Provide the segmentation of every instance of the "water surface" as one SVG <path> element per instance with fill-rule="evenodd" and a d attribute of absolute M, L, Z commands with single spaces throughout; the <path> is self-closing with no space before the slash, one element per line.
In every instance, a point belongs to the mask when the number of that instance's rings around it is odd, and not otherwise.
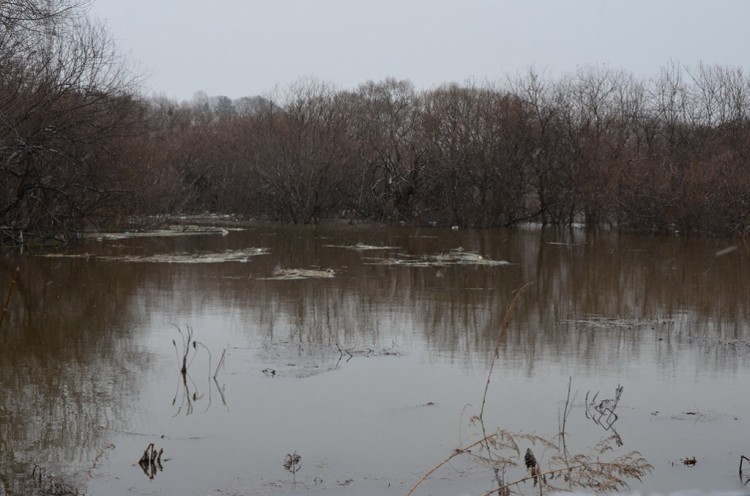
<path fill-rule="evenodd" d="M 615 455 L 638 450 L 655 469 L 632 489 L 650 492 L 743 489 L 737 469 L 741 455 L 750 455 L 747 438 L 750 403 L 746 397 L 750 359 L 748 248 L 725 241 L 549 230 L 465 231 L 347 226 L 294 227 L 270 225 L 191 236 L 102 237 L 51 256 L 28 254 L 0 259 L 4 281 L 18 265 L 22 272 L 2 328 L 0 421 L 2 482 L 18 488 L 37 465 L 67 478 L 91 495 L 128 494 L 405 494 L 422 475 L 457 449 L 477 439 L 478 427 L 470 418 L 478 414 L 496 344 L 500 340 L 485 407 L 486 427 L 555 437 L 571 380 L 572 409 L 566 424 L 568 449 L 578 453 L 606 438 L 614 440 Z M 480 494 L 493 488 L 493 473 L 482 464 L 462 456 L 424 483 L 417 494 Z M 618 385 L 623 389 L 612 419 L 594 418 L 586 398 L 614 399 Z M 149 443 L 164 451 L 161 470 L 145 473 L 137 463 Z M 516 291 L 530 282 L 506 331 L 500 335 L 504 313 Z M 188 329 L 198 344 L 190 349 L 186 377 L 179 373 Z M 285 470 L 285 457 L 300 455 L 299 471 Z M 695 456 L 694 467 L 682 463 Z"/>

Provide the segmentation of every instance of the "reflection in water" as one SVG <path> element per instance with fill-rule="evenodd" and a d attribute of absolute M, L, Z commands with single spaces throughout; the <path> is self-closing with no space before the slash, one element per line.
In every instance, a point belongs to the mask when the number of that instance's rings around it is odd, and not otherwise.
<path fill-rule="evenodd" d="M 215 387 L 223 405 L 226 406 L 226 400 L 224 392 L 224 385 L 220 383 L 217 377 L 224 364 L 226 349 L 224 349 L 215 370 L 212 366 L 212 356 L 209 347 L 194 338 L 194 332 L 192 326 L 187 326 L 184 332 L 179 326 L 175 325 L 180 339 L 180 345 L 174 338 L 172 341 L 176 354 L 179 371 L 176 390 L 171 404 L 177 408 L 173 416 L 182 414 L 189 415 L 194 414 L 194 408 L 197 403 L 207 400 L 204 413 L 212 406 L 212 392 Z M 207 369 L 197 373 L 202 374 L 207 370 L 207 374 L 202 376 L 206 381 L 205 390 L 201 388 L 190 372 L 199 366 L 193 365 L 199 354 L 207 360 Z"/>
<path fill-rule="evenodd" d="M 20 277 L 20 267 L 17 267 L 12 276 L 4 303 L 2 308 L 0 312 L 0 326 L 2 326 L 8 311 L 9 306 L 12 299 L 12 296 Z"/>
<path fill-rule="evenodd" d="M 164 468 L 162 464 L 162 456 L 164 452 L 164 448 L 161 448 L 157 451 L 154 443 L 150 443 L 146 448 L 142 456 L 138 462 L 138 464 L 147 478 L 152 479 L 155 477 L 158 472 L 162 472 Z"/>
<path fill-rule="evenodd" d="M 748 473 L 747 466 L 750 465 L 750 458 L 746 457 L 745 455 L 741 455 L 740 462 L 739 471 L 739 475 L 742 485 L 747 486 L 750 482 L 750 473 Z"/>
<path fill-rule="evenodd" d="M 2 480 L 8 490 L 26 482 L 36 465 L 51 471 L 74 464 L 89 464 L 107 442 L 108 431 L 119 428 L 127 415 L 128 401 L 135 395 L 139 382 L 148 369 L 147 359 L 135 349 L 129 326 L 137 325 L 137 317 L 123 323 L 125 310 L 136 285 L 130 274 L 115 278 L 107 277 L 84 260 L 62 262 L 25 258 L 17 261 L 7 260 L 1 266 L 0 273 L 8 275 L 15 261 L 21 267 L 20 278 L 1 331 L 0 362 L 0 425 Z"/>
<path fill-rule="evenodd" d="M 388 246 L 400 241 L 419 253 L 442 253 L 461 245 L 492 258 L 509 260 L 512 265 L 497 267 L 469 266 L 407 269 L 363 264 L 358 254 L 310 247 L 310 265 L 347 267 L 334 281 L 278 286 L 255 284 L 232 289 L 246 295 L 227 302 L 225 288 L 214 294 L 224 299 L 216 305 L 244 304 L 242 299 L 259 302 L 258 320 L 270 343 L 280 339 L 331 345 L 337 342 L 358 345 L 408 338 L 415 329 L 438 356 L 449 356 L 469 366 L 477 359 L 487 362 L 505 306 L 517 288 L 527 281 L 535 282 L 515 317 L 502 352 L 505 359 L 517 362 L 522 358 L 531 373 L 536 359 L 561 356 L 589 369 L 627 362 L 639 348 L 643 336 L 655 333 L 666 341 L 657 348 L 659 363 L 667 370 L 674 366 L 674 343 L 701 341 L 715 351 L 748 338 L 748 310 L 743 298 L 743 274 L 748 265 L 743 257 L 715 259 L 711 242 L 694 241 L 690 247 L 683 240 L 563 233 L 551 238 L 547 231 L 514 234 L 485 231 L 454 239 L 447 232 L 444 238 L 423 240 L 388 232 L 395 237 L 383 240 Z M 696 365 L 719 368 L 733 365 L 713 359 Z"/>
<path fill-rule="evenodd" d="M 599 392 L 594 393 L 590 400 L 589 397 L 591 392 L 587 392 L 584 403 L 585 407 L 585 416 L 606 431 L 610 431 L 618 447 L 623 445 L 622 438 L 615 428 L 615 424 L 619 418 L 616 412 L 624 387 L 619 384 L 615 390 L 614 398 L 598 399 Z"/>
<path fill-rule="evenodd" d="M 265 226 L 221 236 L 103 240 L 72 248 L 66 253 L 83 257 L 9 257 L 0 261 L 0 277 L 7 281 L 18 264 L 21 276 L 2 327 L 0 354 L 0 432 L 3 481 L 32 471 L 34 465 L 89 469 L 104 446 L 114 441 L 110 465 L 97 465 L 118 474 L 117 459 L 128 460 L 124 472 L 132 466 L 135 451 L 119 454 L 125 449 L 143 450 L 143 439 L 121 435 L 125 432 L 157 433 L 175 430 L 171 441 L 187 443 L 195 437 L 217 435 L 216 445 L 244 436 L 257 436 L 242 442 L 269 447 L 288 429 L 302 437 L 294 425 L 305 423 L 299 416 L 315 411 L 316 397 L 327 398 L 329 384 L 344 381 L 383 363 L 400 376 L 388 385 L 391 403 L 407 397 L 412 405 L 428 404 L 422 391 L 441 391 L 431 385 L 438 373 L 453 380 L 457 373 L 479 389 L 493 354 L 504 311 L 519 286 L 532 282 L 500 343 L 498 396 L 514 393 L 514 399 L 554 410 L 565 389 L 558 389 L 562 377 L 583 377 L 582 388 L 605 390 L 629 379 L 644 387 L 656 381 L 692 395 L 693 384 L 741 377 L 750 363 L 750 306 L 746 305 L 747 250 L 708 240 L 632 236 L 574 230 L 458 231 L 382 228 Z M 170 348 L 175 326 L 194 328 L 199 342 L 217 356 L 222 351 L 223 372 L 200 353 L 191 367 Z M 252 253 L 263 255 L 215 263 L 156 263 L 171 254 Z M 313 279 L 278 278 L 280 268 L 327 274 Z M 478 257 L 499 263 L 437 263 L 443 255 Z M 308 403 L 304 412 L 284 407 L 291 389 Z M 497 421 L 509 421 L 516 406 L 499 402 Z M 377 369 L 364 379 L 377 391 L 387 370 Z M 230 477 L 234 466 L 219 452 L 212 454 Z M 261 427 L 274 435 L 255 432 L 257 419 L 288 424 Z M 203 432 L 200 416 L 215 418 L 211 432 Z M 211 395 L 217 393 L 224 408 L 210 408 Z M 657 410 L 662 398 L 656 393 L 646 398 Z M 372 263 L 377 260 L 428 261 L 424 263 Z M 256 470 L 277 470 L 279 457 L 275 461 Z M 636 390 L 629 387 L 628 401 L 636 402 Z M 346 392 L 343 408 L 358 393 Z M 387 461 L 374 473 L 388 473 Z M 180 452 L 185 465 L 191 449 Z M 433 368 L 420 380 L 423 366 Z M 133 264 L 134 256 L 151 262 Z M 638 438 L 622 433 L 630 444 Z M 465 393 L 454 401 L 467 402 Z"/>

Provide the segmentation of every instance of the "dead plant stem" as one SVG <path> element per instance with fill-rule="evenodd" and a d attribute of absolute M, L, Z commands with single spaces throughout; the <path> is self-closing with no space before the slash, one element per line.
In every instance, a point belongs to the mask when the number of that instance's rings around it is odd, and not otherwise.
<path fill-rule="evenodd" d="M 527 282 L 517 291 L 506 310 L 495 344 L 492 360 L 491 360 L 488 374 L 483 393 L 480 411 L 478 417 L 481 428 L 485 446 L 487 449 L 489 461 L 494 463 L 492 450 L 489 444 L 489 439 L 484 420 L 484 415 L 487 396 L 495 363 L 499 356 L 500 349 L 502 342 L 519 302 L 521 296 L 531 284 L 531 282 Z M 500 487 L 504 481 L 496 469 L 495 475 Z"/>
<path fill-rule="evenodd" d="M 492 374 L 496 360 L 499 356 L 500 347 L 508 327 L 518 305 L 521 296 L 528 288 L 533 283 L 527 282 L 517 291 L 513 299 L 507 309 L 502 322 L 500 331 L 496 340 L 492 360 L 491 359 L 488 375 L 483 394 L 481 407 L 479 415 L 480 421 L 483 420 L 483 416 L 485 408 L 487 396 L 491 381 Z"/>
<path fill-rule="evenodd" d="M 559 424 L 560 432 L 559 434 L 562 446 L 562 451 L 566 464 L 568 459 L 568 452 L 566 442 L 566 422 L 572 408 L 571 401 L 571 397 L 572 377 L 569 377 L 568 387 L 567 391 L 567 395 L 564 407 Z"/>
<path fill-rule="evenodd" d="M 486 383 L 483 394 L 480 412 L 478 416 L 482 430 L 483 438 L 463 448 L 456 449 L 450 456 L 441 462 L 426 473 L 415 483 L 405 496 L 411 496 L 418 487 L 435 472 L 448 463 L 454 458 L 468 452 L 472 448 L 476 446 L 487 444 L 496 434 L 487 435 L 483 419 L 487 396 L 495 362 L 498 357 L 501 344 L 506 331 L 514 314 L 521 296 L 532 283 L 528 282 L 519 289 L 512 300 L 507 309 L 502 322 L 499 334 L 496 341 Z M 492 450 L 487 446 L 491 458 Z"/>
<path fill-rule="evenodd" d="M 223 351 L 218 364 L 213 375 L 214 380 L 216 380 L 218 374 L 221 367 L 224 365 L 226 353 L 227 349 L 225 348 Z"/>
<path fill-rule="evenodd" d="M 618 464 L 611 462 L 592 461 L 594 462 L 579 463 L 571 465 L 567 465 L 549 470 L 545 472 L 539 472 L 524 477 L 515 481 L 505 484 L 505 485 L 484 493 L 480 496 L 489 496 L 493 494 L 501 494 L 504 490 L 522 483 L 536 479 L 539 480 L 544 480 L 547 476 L 561 474 L 565 472 L 571 472 L 577 469 L 583 469 L 593 467 L 600 467 L 605 468 L 615 466 Z"/>
<path fill-rule="evenodd" d="M 405 496 L 411 496 L 416 489 L 434 473 L 448 463 L 454 458 L 464 454 L 474 447 L 489 441 L 489 440 L 497 434 L 493 434 L 488 437 L 483 438 L 463 448 L 456 449 L 450 456 L 435 466 L 421 477 L 411 488 Z"/>

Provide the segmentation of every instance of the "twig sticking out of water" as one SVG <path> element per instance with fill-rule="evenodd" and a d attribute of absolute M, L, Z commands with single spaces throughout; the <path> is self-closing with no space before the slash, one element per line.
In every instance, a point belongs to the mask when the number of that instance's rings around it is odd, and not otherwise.
<path fill-rule="evenodd" d="M 178 364 L 180 367 L 180 374 L 183 390 L 182 403 L 175 415 L 179 414 L 185 404 L 187 404 L 187 415 L 193 413 L 193 402 L 199 399 L 196 385 L 192 378 L 188 373 L 189 368 L 195 358 L 199 344 L 208 351 L 208 347 L 194 340 L 193 335 L 193 330 L 191 326 L 186 326 L 185 332 L 178 326 L 173 324 L 180 334 L 182 346 L 181 351 L 178 347 L 176 340 L 172 340 L 176 352 Z M 180 386 L 179 380 L 172 404 L 174 405 L 179 394 Z M 211 355 L 209 350 L 209 388 L 210 386 Z M 189 383 L 193 385 L 195 390 L 191 396 Z M 192 348 L 193 354 L 188 362 Z"/>
<path fill-rule="evenodd" d="M 748 477 L 748 479 L 743 481 L 743 462 L 747 460 L 749 464 L 750 462 L 750 458 L 747 457 L 743 455 L 741 455 L 739 467 L 739 473 L 740 481 L 744 484 L 748 484 L 746 483 L 750 482 L 750 477 Z"/>
<path fill-rule="evenodd" d="M 225 364 L 225 358 L 227 349 L 225 348 L 222 353 L 221 357 L 213 375 L 213 379 L 216 380 L 219 372 L 220 368 L 223 368 Z"/>
<path fill-rule="evenodd" d="M 219 372 L 225 365 L 227 349 L 225 348 L 215 369 L 212 365 L 212 355 L 209 348 L 201 342 L 194 339 L 194 334 L 192 326 L 186 326 L 185 331 L 178 326 L 173 324 L 179 333 L 182 345 L 178 345 L 175 339 L 172 340 L 175 350 L 180 373 L 177 383 L 172 405 L 176 405 L 177 398 L 182 394 L 182 401 L 174 416 L 178 415 L 185 407 L 187 416 L 193 413 L 194 404 L 206 395 L 199 392 L 198 387 L 189 372 L 191 365 L 198 354 L 199 348 L 203 348 L 208 355 L 207 387 L 208 393 L 208 402 L 204 411 L 208 410 L 211 406 L 212 400 L 212 379 L 220 395 L 222 403 L 227 405 L 223 387 L 219 384 L 218 377 Z"/>
<path fill-rule="evenodd" d="M 182 355 L 180 371 L 182 375 L 186 375 L 189 366 L 188 359 L 191 347 L 196 351 L 193 355 L 193 359 L 197 353 L 197 343 L 193 338 L 193 330 L 191 326 L 186 326 L 186 330 L 184 334 L 182 330 L 177 324 L 173 324 L 178 331 L 182 340 Z M 173 338 L 173 344 L 177 353 L 178 365 L 180 362 L 180 351 L 175 340 Z"/>
<path fill-rule="evenodd" d="M 146 448 L 142 456 L 138 462 L 138 464 L 143 470 L 145 475 L 151 479 L 155 477 L 157 471 L 163 471 L 162 460 L 163 448 L 156 450 L 154 443 L 150 443 Z"/>
<path fill-rule="evenodd" d="M 345 352 L 347 354 L 349 358 L 346 359 L 347 362 L 353 358 L 353 354 L 348 350 L 344 349 L 343 350 L 337 342 L 336 346 L 340 354 L 339 361 L 340 362 L 343 357 Z"/>
<path fill-rule="evenodd" d="M 104 455 L 108 451 L 115 448 L 114 444 L 109 443 L 102 448 L 97 454 L 94 460 L 90 466 L 88 471 L 88 475 L 91 480 L 93 477 L 93 471 L 96 467 L 99 461 Z"/>
<path fill-rule="evenodd" d="M 286 455 L 284 461 L 283 465 L 284 469 L 291 473 L 294 481 L 295 475 L 301 468 L 301 456 L 295 450 L 294 452 Z"/>
<path fill-rule="evenodd" d="M 376 350 L 372 348 L 362 347 L 364 348 L 342 348 L 338 343 L 334 343 L 339 353 L 339 357 L 334 368 L 338 368 L 342 361 L 342 360 L 347 363 L 356 356 L 357 357 L 389 356 L 398 356 L 400 353 L 394 350 L 395 346 L 395 342 L 390 348 L 386 348 L 381 350 Z"/>
<path fill-rule="evenodd" d="M 593 421 L 607 431 L 612 431 L 617 440 L 618 446 L 622 446 L 623 442 L 614 425 L 619 418 L 615 411 L 618 405 L 624 388 L 618 384 L 615 391 L 615 395 L 614 399 L 604 399 L 597 402 L 598 392 L 594 394 L 593 398 L 589 402 L 589 397 L 590 391 L 586 393 L 585 404 L 586 408 L 585 412 L 586 418 Z"/>
<path fill-rule="evenodd" d="M 2 325 L 7 314 L 11 299 L 14 289 L 17 284 L 20 277 L 20 267 L 17 267 L 12 276 L 7 295 L 6 300 L 0 315 L 0 325 Z"/>
<path fill-rule="evenodd" d="M 221 357 L 219 361 L 213 375 L 213 380 L 221 399 L 223 405 L 227 407 L 226 399 L 224 393 L 224 389 L 219 383 L 217 377 L 220 369 L 225 368 L 225 358 L 227 350 L 226 347 L 222 353 Z M 209 386 L 209 395 L 210 393 L 210 384 Z"/>

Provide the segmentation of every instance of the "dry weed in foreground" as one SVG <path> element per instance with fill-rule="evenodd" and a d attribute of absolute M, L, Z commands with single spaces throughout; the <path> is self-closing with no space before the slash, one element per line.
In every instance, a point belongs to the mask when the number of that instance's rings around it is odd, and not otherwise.
<path fill-rule="evenodd" d="M 451 455 L 422 476 L 405 496 L 411 496 L 422 483 L 457 457 L 466 456 L 491 468 L 495 473 L 499 485 L 481 496 L 488 496 L 494 494 L 505 496 L 514 493 L 522 494 L 525 486 L 530 484 L 530 490 L 541 494 L 578 488 L 601 492 L 617 491 L 629 487 L 628 481 L 640 480 L 654 468 L 636 451 L 609 459 L 603 457 L 613 451 L 614 437 L 603 440 L 586 454 L 565 455 L 558 445 L 548 438 L 532 434 L 514 433 L 504 430 L 499 430 L 470 444 L 454 450 Z M 539 454 L 535 456 L 534 447 Z M 530 446 L 523 451 L 523 446 Z"/>
<path fill-rule="evenodd" d="M 415 483 L 405 496 L 411 496 L 422 483 L 457 457 L 464 456 L 479 462 L 493 470 L 497 484 L 496 488 L 486 492 L 481 496 L 497 495 L 508 496 L 512 493 L 523 494 L 524 484 L 530 484 L 534 492 L 539 494 L 576 489 L 584 489 L 599 492 L 611 492 L 629 487 L 628 480 L 642 481 L 643 477 L 651 472 L 653 467 L 636 451 L 606 459 L 607 454 L 613 454 L 613 445 L 617 445 L 618 436 L 611 436 L 601 441 L 587 453 L 569 454 L 565 443 L 564 420 L 569 412 L 570 382 L 568 388 L 568 395 L 560 434 L 554 437 L 561 442 L 534 434 L 516 433 L 500 429 L 488 434 L 484 421 L 484 412 L 494 364 L 499 355 L 499 348 L 522 294 L 529 287 L 528 283 L 517 291 L 506 311 L 496 343 L 483 393 L 480 413 L 472 418 L 472 423 L 479 424 L 483 438 L 454 450 L 449 456 L 426 473 Z"/>

